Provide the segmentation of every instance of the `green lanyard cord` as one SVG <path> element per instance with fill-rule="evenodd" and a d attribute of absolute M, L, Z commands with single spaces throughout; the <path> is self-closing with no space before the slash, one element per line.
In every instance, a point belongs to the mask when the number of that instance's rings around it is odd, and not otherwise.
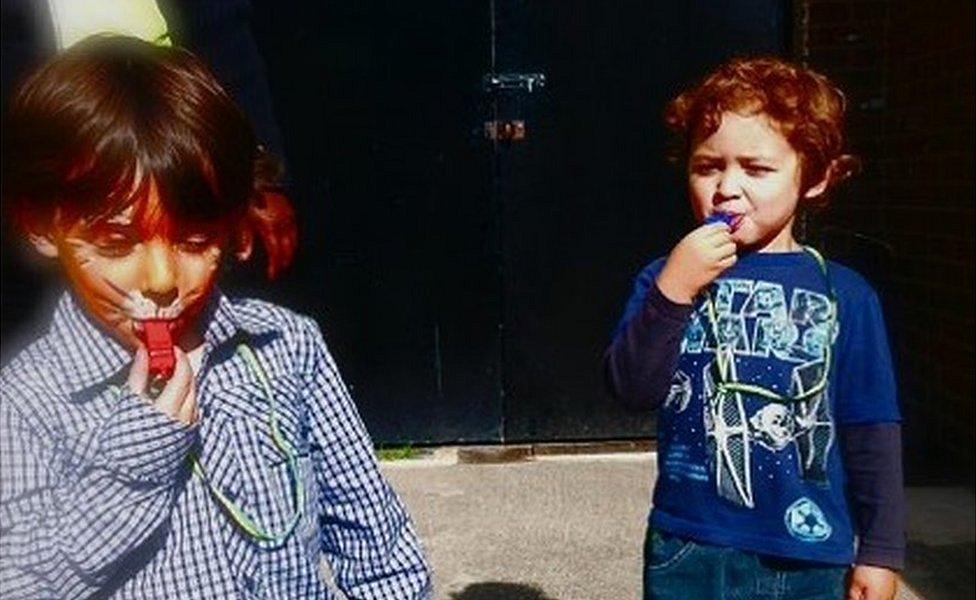
<path fill-rule="evenodd" d="M 828 338 L 824 350 L 824 368 L 817 383 L 808 390 L 795 397 L 786 396 L 757 385 L 726 380 L 729 375 L 729 363 L 735 359 L 731 350 L 727 351 L 728 345 L 719 343 L 716 309 L 711 295 L 707 290 L 705 302 L 712 332 L 715 337 L 716 347 L 715 355 L 720 379 L 716 384 L 718 392 L 740 392 L 755 395 L 771 403 L 790 404 L 808 401 L 824 390 L 827 386 L 831 361 L 831 350 L 837 319 L 837 308 L 836 297 L 828 275 L 826 262 L 820 253 L 811 247 L 803 246 L 804 251 L 810 254 L 817 262 L 826 279 L 830 302 L 830 324 L 828 328 Z"/>
<path fill-rule="evenodd" d="M 225 509 L 232 519 L 245 533 L 258 540 L 278 546 L 288 539 L 300 521 L 305 501 L 304 483 L 300 475 L 296 453 L 284 438 L 279 429 L 274 395 L 266 373 L 257 357 L 247 345 L 241 343 L 237 348 L 237 353 L 242 356 L 252 372 L 258 378 L 269 406 L 268 422 L 275 445 L 285 458 L 289 468 L 289 475 L 293 484 L 294 514 L 283 530 L 278 533 L 271 533 L 264 530 L 235 503 L 210 482 L 198 457 L 192 453 L 188 456 L 193 472 L 203 481 L 221 506 Z"/>

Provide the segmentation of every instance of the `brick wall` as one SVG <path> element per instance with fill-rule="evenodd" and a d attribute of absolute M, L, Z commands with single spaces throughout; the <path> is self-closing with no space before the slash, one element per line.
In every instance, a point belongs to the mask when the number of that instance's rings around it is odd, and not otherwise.
<path fill-rule="evenodd" d="M 883 296 L 905 419 L 906 477 L 910 483 L 974 483 L 974 256 L 974 57 L 973 4 L 970 0 L 933 2 L 845 0 L 795 0 L 794 54 L 836 80 L 848 95 L 851 144 L 864 161 L 864 172 L 838 193 L 832 208 L 810 221 L 810 238 L 821 241 L 834 256 L 844 257 L 871 279 Z"/>

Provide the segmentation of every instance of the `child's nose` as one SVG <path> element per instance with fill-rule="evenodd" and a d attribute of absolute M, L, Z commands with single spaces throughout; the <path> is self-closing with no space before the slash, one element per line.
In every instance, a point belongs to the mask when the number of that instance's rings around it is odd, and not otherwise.
<path fill-rule="evenodd" d="M 741 197 L 741 187 L 738 175 L 734 170 L 726 170 L 722 175 L 718 183 L 716 190 L 716 202 L 724 201 Z"/>
<path fill-rule="evenodd" d="M 174 258 L 172 249 L 166 244 L 155 240 L 147 245 L 146 274 L 143 295 L 152 300 L 160 307 L 169 306 L 176 298 L 178 294 L 176 283 L 176 272 Z"/>

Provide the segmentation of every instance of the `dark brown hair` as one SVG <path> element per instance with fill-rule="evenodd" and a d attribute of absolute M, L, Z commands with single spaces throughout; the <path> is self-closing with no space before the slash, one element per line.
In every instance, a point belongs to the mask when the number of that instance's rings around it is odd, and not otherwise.
<path fill-rule="evenodd" d="M 18 89 L 3 120 L 3 202 L 21 228 L 34 233 L 49 232 L 56 216 L 61 222 L 96 221 L 144 200 L 150 185 L 156 185 L 166 216 L 178 226 L 190 222 L 226 226 L 249 246 L 252 234 L 266 236 L 282 229 L 256 220 L 282 217 L 268 214 L 263 191 L 271 190 L 280 171 L 275 161 L 260 148 L 248 120 L 201 61 L 184 49 L 154 45 L 134 38 L 118 36 L 97 36 L 84 40 L 39 68 Z M 266 248 L 278 247 L 274 240 L 263 239 Z"/>
<path fill-rule="evenodd" d="M 674 135 L 671 160 L 686 164 L 694 143 L 709 136 L 721 126 L 722 113 L 767 114 L 798 154 L 801 161 L 801 190 L 805 191 L 827 177 L 829 188 L 854 173 L 858 167 L 858 159 L 844 152 L 844 124 L 845 102 L 843 94 L 824 76 L 814 71 L 771 57 L 734 59 L 720 66 L 696 86 L 676 97 L 665 109 L 665 122 Z"/>

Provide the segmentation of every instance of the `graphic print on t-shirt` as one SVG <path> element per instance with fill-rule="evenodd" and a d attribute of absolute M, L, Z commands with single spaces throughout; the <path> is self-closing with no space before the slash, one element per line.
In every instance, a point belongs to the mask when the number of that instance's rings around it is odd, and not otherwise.
<path fill-rule="evenodd" d="M 819 506 L 809 498 L 803 497 L 792 503 L 785 511 L 784 520 L 787 531 L 795 538 L 804 542 L 820 542 L 829 538 L 833 530 Z"/>
<path fill-rule="evenodd" d="M 757 385 L 793 399 L 812 389 L 823 377 L 828 344 L 838 335 L 831 302 L 825 294 L 795 287 L 788 301 L 782 285 L 762 280 L 724 279 L 713 284 L 714 332 L 706 303 L 699 304 L 686 329 L 682 344 L 682 360 L 675 374 L 665 408 L 677 414 L 686 411 L 694 394 L 700 394 L 703 431 L 707 447 L 708 469 L 719 496 L 739 506 L 755 507 L 753 454 L 759 447 L 778 461 L 794 459 L 800 477 L 826 485 L 826 460 L 835 435 L 827 399 L 827 388 L 801 401 L 780 403 L 747 392 L 719 389 L 718 382 L 737 382 Z M 675 475 L 684 476 L 697 470 L 669 452 L 667 458 Z"/>

